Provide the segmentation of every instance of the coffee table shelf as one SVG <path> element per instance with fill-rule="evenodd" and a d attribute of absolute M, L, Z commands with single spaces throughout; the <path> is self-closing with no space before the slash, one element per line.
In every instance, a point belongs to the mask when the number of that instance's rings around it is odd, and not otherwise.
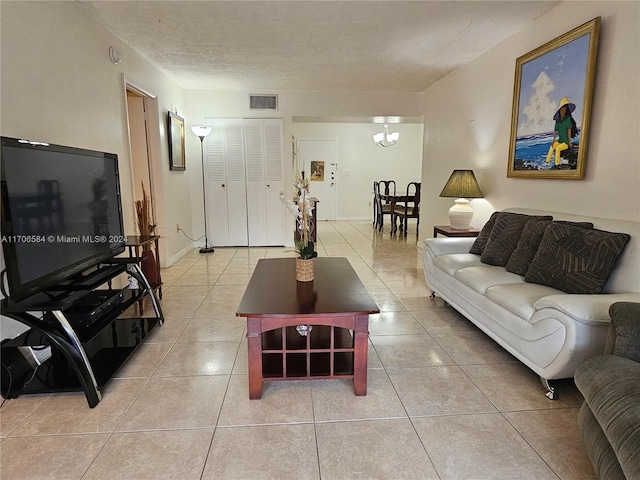
<path fill-rule="evenodd" d="M 355 347 L 353 332 L 344 328 L 320 325 L 314 325 L 307 336 L 300 335 L 294 326 L 279 328 L 262 333 L 262 355 L 263 377 L 272 380 L 282 379 L 337 378 L 353 378 L 353 358 Z M 283 343 L 283 334 L 285 339 Z"/>

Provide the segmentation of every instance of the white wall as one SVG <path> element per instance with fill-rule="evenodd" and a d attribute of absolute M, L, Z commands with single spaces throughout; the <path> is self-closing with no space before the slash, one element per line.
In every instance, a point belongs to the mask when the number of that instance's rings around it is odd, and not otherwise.
<path fill-rule="evenodd" d="M 471 225 L 482 226 L 492 211 L 511 206 L 518 206 L 637 221 L 640 217 L 640 89 L 637 84 L 640 77 L 640 2 L 578 2 L 570 1 L 561 4 L 526 27 L 521 33 L 502 43 L 466 66 L 456 70 L 425 91 L 423 110 L 425 125 L 423 166 L 422 237 L 431 235 L 428 225 L 448 223 L 447 210 L 453 204 L 452 199 L 437 197 L 454 168 L 470 168 L 474 170 L 485 198 L 471 201 L 476 213 Z M 506 178 L 515 65 L 516 58 L 598 16 L 602 18 L 590 137 L 584 180 L 549 180 Z"/>
<path fill-rule="evenodd" d="M 158 112 L 151 112 L 150 120 L 158 144 L 151 146 L 162 173 L 156 193 L 161 196 L 165 222 L 159 226 L 159 233 L 165 236 L 165 226 L 190 221 L 191 200 L 188 194 L 189 184 L 187 175 L 169 171 L 168 152 L 165 131 L 166 110 L 176 108 L 184 112 L 183 91 L 165 75 L 129 49 L 100 25 L 93 22 L 75 2 L 0 2 L 1 66 L 1 104 L 0 131 L 3 136 L 27 138 L 118 154 L 126 232 L 135 233 L 135 209 L 127 125 L 127 117 L 123 77 L 147 91 L 157 95 Z M 170 241 L 161 240 L 161 252 L 165 260 L 173 256 L 192 242 L 171 237 Z M 118 65 L 112 64 L 107 53 L 111 44 L 122 52 L 122 62 Z M 166 232 L 175 235 L 175 227 Z"/>

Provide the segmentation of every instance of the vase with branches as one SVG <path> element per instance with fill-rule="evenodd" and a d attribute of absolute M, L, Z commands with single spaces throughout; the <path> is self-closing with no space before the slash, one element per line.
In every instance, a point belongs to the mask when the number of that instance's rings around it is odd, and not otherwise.
<path fill-rule="evenodd" d="M 295 247 L 300 259 L 308 260 L 317 257 L 314 243 L 312 239 L 313 229 L 313 224 L 312 219 L 314 204 L 309 195 L 309 185 L 308 180 L 296 172 L 294 176 L 294 187 L 296 188 L 297 194 L 293 201 L 285 199 L 283 192 L 280 195 L 280 199 L 287 209 L 294 217 L 296 221 L 296 230 L 297 234 L 295 242 Z"/>
<path fill-rule="evenodd" d="M 139 235 L 142 237 L 148 237 L 154 234 L 156 225 L 151 224 L 151 207 L 150 200 L 147 194 L 143 182 L 142 184 L 142 200 L 136 200 L 136 212 Z M 141 268 L 148 281 L 152 284 L 159 284 L 159 278 L 157 261 L 151 248 L 151 243 L 146 243 L 142 245 L 142 257 Z"/>

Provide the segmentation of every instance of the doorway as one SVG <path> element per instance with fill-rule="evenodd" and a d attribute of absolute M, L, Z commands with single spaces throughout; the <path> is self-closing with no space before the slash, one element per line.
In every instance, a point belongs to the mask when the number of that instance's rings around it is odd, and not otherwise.
<path fill-rule="evenodd" d="M 337 153 L 337 140 L 298 140 L 298 153 L 301 165 L 309 182 L 310 195 L 318 199 L 317 220 L 336 220 L 337 200 L 337 174 L 338 170 Z"/>
<path fill-rule="evenodd" d="M 132 176 L 134 196 L 134 201 L 143 200 L 143 190 L 150 199 L 150 213 L 152 225 L 156 225 L 154 193 L 152 178 L 152 172 L 150 166 L 147 117 L 146 97 L 132 90 L 127 86 L 126 94 L 129 125 L 129 131 L 132 165 Z"/>

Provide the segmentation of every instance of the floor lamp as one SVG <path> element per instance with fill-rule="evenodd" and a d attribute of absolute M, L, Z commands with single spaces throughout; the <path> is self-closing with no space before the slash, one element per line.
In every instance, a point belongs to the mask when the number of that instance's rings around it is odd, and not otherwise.
<path fill-rule="evenodd" d="M 191 129 L 194 134 L 199 137 L 201 144 L 202 177 L 203 199 L 204 222 L 205 240 L 205 246 L 198 251 L 201 253 L 210 253 L 214 252 L 214 248 L 208 245 L 207 226 L 207 219 L 206 196 L 205 178 L 203 140 L 212 132 L 212 128 L 208 126 L 192 126 Z"/>

